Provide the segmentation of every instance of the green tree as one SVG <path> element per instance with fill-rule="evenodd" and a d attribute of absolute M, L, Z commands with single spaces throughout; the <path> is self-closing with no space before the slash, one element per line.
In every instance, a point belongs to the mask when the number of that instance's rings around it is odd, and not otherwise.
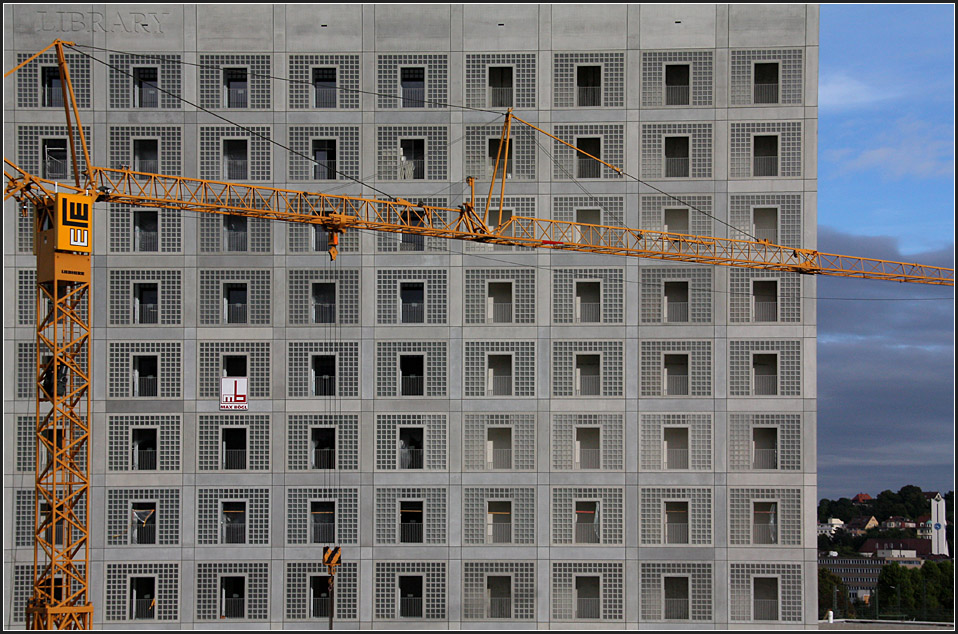
<path fill-rule="evenodd" d="M 852 604 L 849 599 L 848 591 L 841 578 L 823 566 L 818 568 L 818 604 L 819 618 L 823 620 L 829 610 L 835 610 L 835 618 L 855 618 L 855 612 Z"/>

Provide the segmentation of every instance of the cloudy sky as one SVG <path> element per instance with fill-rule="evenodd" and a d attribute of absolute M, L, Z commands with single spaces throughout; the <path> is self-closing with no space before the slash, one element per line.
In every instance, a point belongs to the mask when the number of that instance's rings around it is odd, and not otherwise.
<path fill-rule="evenodd" d="M 953 5 L 821 5 L 818 197 L 819 251 L 954 267 L 955 195 L 954 134 L 955 15 Z M 912 483 L 930 491 L 954 489 L 955 452 L 954 327 L 954 288 L 835 278 L 818 278 L 818 467 L 819 497 L 835 498 L 865 492 L 872 495 Z"/>

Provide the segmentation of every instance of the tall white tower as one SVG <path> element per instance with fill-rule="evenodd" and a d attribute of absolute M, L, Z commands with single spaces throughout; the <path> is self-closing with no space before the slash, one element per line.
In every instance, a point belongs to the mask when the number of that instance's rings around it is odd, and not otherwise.
<path fill-rule="evenodd" d="M 948 556 L 948 547 L 946 537 L 946 510 L 945 501 L 939 492 L 931 501 L 932 543 L 932 554 Z"/>

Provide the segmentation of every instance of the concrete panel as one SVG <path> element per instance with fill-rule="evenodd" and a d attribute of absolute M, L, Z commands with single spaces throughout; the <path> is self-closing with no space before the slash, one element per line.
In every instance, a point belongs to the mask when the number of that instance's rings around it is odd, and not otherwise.
<path fill-rule="evenodd" d="M 571 5 L 553 5 L 552 10 L 552 48 L 558 51 L 622 49 L 627 45 L 627 5 Z"/>
<path fill-rule="evenodd" d="M 296 4 L 286 6 L 286 21 L 287 51 L 308 53 L 329 52 L 350 52 L 363 50 L 363 38 L 357 35 L 362 33 L 363 7 L 359 5 Z"/>
<path fill-rule="evenodd" d="M 729 6 L 729 48 L 757 46 L 767 47 L 772 43 L 776 46 L 802 46 L 806 44 L 806 5 L 771 5 L 744 4 Z"/>
<path fill-rule="evenodd" d="M 430 5 L 426 7 L 414 5 L 385 5 L 381 4 L 365 9 L 374 12 L 375 22 L 375 42 L 367 43 L 367 48 L 372 47 L 379 51 L 424 51 L 437 52 L 449 50 L 451 46 L 450 29 L 450 7 L 446 5 Z"/>
<path fill-rule="evenodd" d="M 536 50 L 538 44 L 535 38 L 529 35 L 536 32 L 539 8 L 535 4 L 503 5 L 480 4 L 482 5 L 464 5 L 462 19 L 462 51 L 509 51 Z"/>
<path fill-rule="evenodd" d="M 271 51 L 273 47 L 273 13 L 271 5 L 245 5 L 243 11 L 237 11 L 234 4 L 198 5 L 197 10 L 197 31 L 200 36 L 197 41 L 197 49 L 202 52 L 258 52 Z"/>
<path fill-rule="evenodd" d="M 641 31 L 640 41 L 643 49 L 703 48 L 716 46 L 715 38 L 716 22 L 714 7 L 699 5 L 677 5 L 642 5 L 640 17 Z"/>

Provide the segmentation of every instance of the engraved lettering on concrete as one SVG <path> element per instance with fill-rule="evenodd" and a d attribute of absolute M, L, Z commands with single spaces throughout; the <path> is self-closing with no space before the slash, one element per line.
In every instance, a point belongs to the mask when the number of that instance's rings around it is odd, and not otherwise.
<path fill-rule="evenodd" d="M 123 32 L 131 34 L 147 33 L 164 34 L 162 19 L 172 14 L 168 12 L 133 12 L 123 13 L 119 12 L 105 13 L 97 11 L 82 12 L 76 11 L 61 11 L 49 12 L 45 10 L 37 10 L 37 30 L 44 32 L 59 32 L 70 33 L 81 32 L 104 33 L 116 33 Z"/>

